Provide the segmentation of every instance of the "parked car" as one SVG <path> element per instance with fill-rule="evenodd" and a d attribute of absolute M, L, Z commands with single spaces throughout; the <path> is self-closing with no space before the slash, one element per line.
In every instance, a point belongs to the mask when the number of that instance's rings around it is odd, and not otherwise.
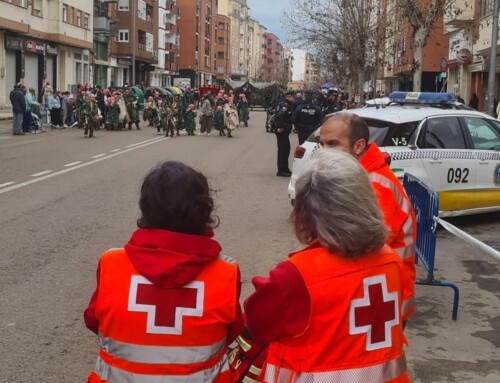
<path fill-rule="evenodd" d="M 444 93 L 411 93 L 397 92 L 390 95 L 391 103 L 383 108 L 363 108 L 340 112 L 348 112 L 356 114 L 365 120 L 370 129 L 370 142 L 375 142 L 386 155 L 392 169 L 401 181 L 406 171 L 413 174 L 439 193 L 440 201 L 440 215 L 444 217 L 495 211 L 500 211 L 500 122 L 488 115 L 475 111 L 461 108 L 454 95 Z M 320 147 L 319 142 L 320 126 L 302 145 L 297 147 L 295 151 L 291 177 L 288 188 L 288 194 L 293 203 L 295 195 L 295 183 L 304 163 L 310 159 Z"/>

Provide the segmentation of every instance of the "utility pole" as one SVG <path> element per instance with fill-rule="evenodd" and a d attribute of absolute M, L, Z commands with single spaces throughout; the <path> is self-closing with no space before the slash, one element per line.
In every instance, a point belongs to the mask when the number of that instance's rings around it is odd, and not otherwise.
<path fill-rule="evenodd" d="M 495 87 L 497 52 L 498 30 L 499 8 L 499 0 L 494 0 L 493 11 L 493 21 L 491 42 L 489 67 L 488 86 L 487 113 L 492 116 L 496 117 L 495 113 L 494 96 Z"/>
<path fill-rule="evenodd" d="M 136 74 L 136 46 L 137 44 L 136 39 L 137 35 L 136 26 L 136 17 L 137 13 L 136 8 L 137 1 L 133 0 L 134 1 L 131 1 L 132 23 L 132 30 L 130 34 L 132 35 L 132 74 L 131 78 L 132 80 L 132 86 L 136 86 L 135 72 Z"/>

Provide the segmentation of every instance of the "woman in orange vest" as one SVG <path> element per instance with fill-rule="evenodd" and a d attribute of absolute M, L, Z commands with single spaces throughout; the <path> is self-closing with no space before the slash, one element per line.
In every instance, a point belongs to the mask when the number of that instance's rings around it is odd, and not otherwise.
<path fill-rule="evenodd" d="M 245 302 L 245 313 L 249 332 L 256 344 L 269 345 L 267 358 L 259 377 L 260 381 L 268 383 L 320 382 L 339 383 L 356 383 L 409 382 L 403 345 L 405 341 L 402 323 L 402 288 L 403 267 L 402 260 L 385 242 L 387 230 L 367 175 L 356 160 L 348 154 L 340 151 L 323 151 L 305 166 L 296 184 L 297 193 L 291 218 L 298 239 L 309 247 L 290 255 L 288 260 L 281 263 L 271 271 L 269 278 L 255 277 L 252 281 L 256 290 Z"/>
<path fill-rule="evenodd" d="M 139 229 L 134 232 L 124 248 L 108 250 L 101 256 L 97 271 L 97 287 L 84 314 L 86 326 L 99 336 L 99 350 L 96 366 L 87 379 L 89 383 L 155 383 L 172 382 L 229 383 L 233 381 L 227 359 L 227 347 L 241 331 L 243 322 L 239 298 L 241 286 L 239 267 L 233 259 L 221 253 L 221 246 L 213 238 L 212 228 L 217 226 L 218 220 L 213 214 L 213 202 L 206 177 L 183 163 L 169 161 L 152 169 L 143 182 L 139 204 L 142 215 L 137 222 Z"/>

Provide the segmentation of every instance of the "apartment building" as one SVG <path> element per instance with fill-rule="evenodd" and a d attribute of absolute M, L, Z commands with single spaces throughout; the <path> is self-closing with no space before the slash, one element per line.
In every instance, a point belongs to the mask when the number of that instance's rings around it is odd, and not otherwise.
<path fill-rule="evenodd" d="M 249 30 L 250 38 L 252 42 L 250 49 L 251 49 L 249 59 L 250 64 L 248 77 L 250 81 L 258 82 L 263 81 L 264 74 L 263 70 L 264 58 L 266 47 L 265 36 L 266 38 L 266 28 L 257 21 L 249 18 Z"/>
<path fill-rule="evenodd" d="M 263 78 L 264 82 L 271 82 L 276 81 L 277 75 L 277 69 L 278 67 L 277 60 L 279 57 L 278 38 L 275 34 L 271 33 L 266 33 L 265 40 L 265 44 L 266 46 L 264 55 L 263 72 Z"/>
<path fill-rule="evenodd" d="M 250 20 L 250 11 L 245 0 L 218 0 L 218 13 L 230 17 L 231 21 L 231 35 L 230 44 L 231 48 L 230 63 L 231 66 L 229 76 L 232 80 L 243 81 L 248 79 L 252 60 L 251 57 L 253 40 L 251 36 L 251 30 L 248 24 L 253 24 Z"/>
<path fill-rule="evenodd" d="M 91 73 L 91 56 L 93 36 L 91 30 L 93 14 L 93 3 L 74 0 L 0 0 L 0 27 L 0 105 L 6 105 L 10 103 L 8 96 L 15 83 L 22 82 L 28 87 L 34 87 L 39 95 L 44 82 L 49 81 L 53 88 L 61 90 L 71 89 L 78 83 L 84 83 L 90 81 Z"/>
<path fill-rule="evenodd" d="M 320 71 L 321 67 L 320 64 L 320 60 L 315 56 L 306 52 L 304 63 L 305 68 L 304 69 L 304 85 L 306 89 L 317 89 L 320 85 L 321 80 Z"/>
<path fill-rule="evenodd" d="M 180 12 L 175 0 L 158 0 L 158 51 L 158 61 L 152 74 L 151 85 L 162 87 L 172 86 L 174 76 L 179 74 L 177 61 L 179 38 L 177 22 L 180 18 Z"/>
<path fill-rule="evenodd" d="M 414 58 L 413 31 L 407 20 L 402 16 L 400 8 L 396 6 L 396 0 L 382 1 L 383 7 L 382 11 L 386 16 L 385 20 L 387 24 L 386 29 L 393 32 L 389 35 L 385 42 L 383 81 L 377 81 L 381 88 L 375 90 L 389 93 L 395 90 L 403 90 L 409 91 L 413 90 L 413 73 L 415 69 Z M 423 49 L 422 63 L 420 63 L 422 69 L 421 88 L 422 91 L 438 91 L 442 89 L 443 84 L 436 81 L 441 73 L 440 66 L 441 58 L 448 56 L 448 38 L 443 31 L 443 17 L 436 20 L 431 29 L 426 44 Z M 425 7 L 426 0 L 421 2 L 422 7 Z"/>
<path fill-rule="evenodd" d="M 216 49 L 215 50 L 216 83 L 223 86 L 226 79 L 229 75 L 230 69 L 230 61 L 231 47 L 230 43 L 231 37 L 231 19 L 227 16 L 218 14 L 216 17 L 215 42 Z"/>
<path fill-rule="evenodd" d="M 123 0 L 118 0 L 114 7 L 110 7 L 110 18 L 117 21 L 117 37 L 110 43 L 110 60 L 112 64 L 111 83 L 115 86 L 121 86 L 127 84 L 148 86 L 151 81 L 151 72 L 155 70 L 155 66 L 158 62 L 158 6 L 156 0 L 139 0 L 135 1 Z"/>
<path fill-rule="evenodd" d="M 189 84 L 193 86 L 211 85 L 216 83 L 216 69 L 214 66 L 213 56 L 215 51 L 215 42 L 214 40 L 217 15 L 217 0 L 178 0 L 177 5 L 179 8 L 181 16 L 177 24 L 179 28 L 179 55 L 178 59 L 179 69 L 179 75 L 174 77 L 174 85 L 184 85 Z"/>

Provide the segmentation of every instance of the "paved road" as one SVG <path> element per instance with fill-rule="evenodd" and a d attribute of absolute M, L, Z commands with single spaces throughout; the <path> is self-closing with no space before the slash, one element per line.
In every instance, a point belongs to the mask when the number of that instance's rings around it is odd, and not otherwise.
<path fill-rule="evenodd" d="M 0 328 L 0 382 L 82 382 L 94 363 L 96 352 L 96 337 L 83 326 L 82 312 L 94 287 L 96 263 L 100 253 L 110 247 L 124 245 L 134 228 L 138 216 L 137 199 L 141 181 L 148 169 L 159 162 L 170 159 L 186 162 L 205 173 L 216 191 L 217 213 L 222 220 L 216 234 L 226 253 L 236 258 L 242 267 L 244 298 L 252 291 L 249 279 L 255 274 L 263 275 L 290 251 L 299 248 L 288 222 L 290 207 L 286 193 L 287 179 L 275 176 L 275 138 L 264 132 L 264 113 L 252 112 L 249 128 L 239 128 L 234 138 L 184 136 L 167 139 L 157 136 L 151 128 L 120 132 L 97 132 L 95 139 L 84 139 L 82 130 L 70 129 L 29 136 L 9 136 L 9 122 L 0 121 Z M 419 312 L 410 321 L 406 332 L 410 343 L 407 354 L 413 382 L 465 382 L 496 383 L 500 381 L 500 264 L 440 231 L 436 276 L 458 283 L 462 294 L 458 321 L 451 321 L 451 289 L 417 285 L 417 305 Z M 499 249 L 500 219 L 497 214 L 451 221 Z"/>

